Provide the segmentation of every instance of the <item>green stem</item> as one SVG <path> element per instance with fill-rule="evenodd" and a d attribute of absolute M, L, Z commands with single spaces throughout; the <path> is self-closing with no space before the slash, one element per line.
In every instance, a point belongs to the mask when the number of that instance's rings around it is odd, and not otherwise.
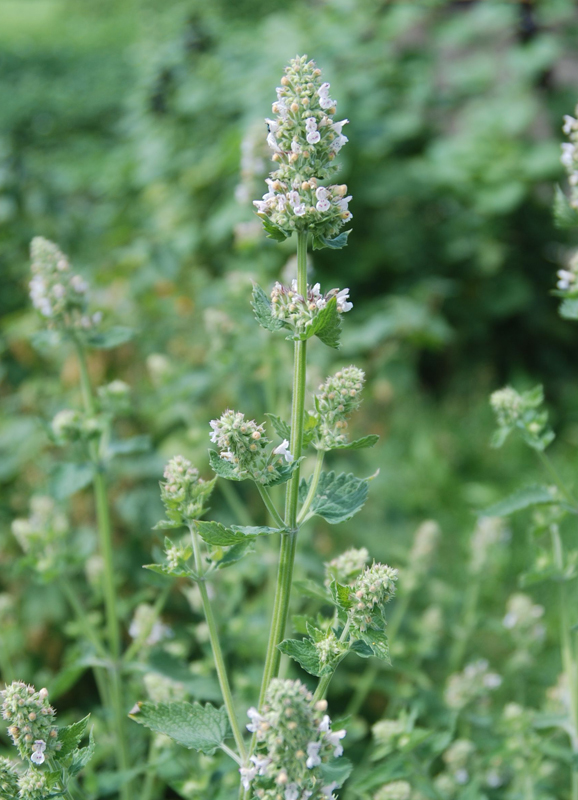
<path fill-rule="evenodd" d="M 277 510 L 266 488 L 256 482 L 257 489 L 264 503 L 271 516 L 277 525 L 281 528 L 285 528 L 285 522 Z"/>
<path fill-rule="evenodd" d="M 314 694 L 314 702 L 324 699 L 330 683 L 336 671 L 337 667 L 342 659 L 340 659 L 337 663 L 334 670 L 330 673 L 322 677 L 319 682 L 316 690 Z M 339 643 L 344 643 L 349 632 L 350 624 L 350 619 L 348 618 L 339 639 Z"/>
<path fill-rule="evenodd" d="M 320 478 L 324 461 L 325 451 L 323 450 L 318 450 L 314 469 L 309 490 L 307 496 L 299 513 L 297 519 L 297 525 L 301 525 L 305 520 L 310 507 L 316 493 Z"/>
<path fill-rule="evenodd" d="M 243 763 L 247 755 L 244 742 L 237 718 L 219 639 L 216 622 L 210 602 L 205 580 L 200 579 L 198 584 L 207 625 L 216 669 L 221 690 L 236 744 Z M 196 572 L 200 575 L 204 572 L 199 536 L 192 524 L 190 528 Z"/>

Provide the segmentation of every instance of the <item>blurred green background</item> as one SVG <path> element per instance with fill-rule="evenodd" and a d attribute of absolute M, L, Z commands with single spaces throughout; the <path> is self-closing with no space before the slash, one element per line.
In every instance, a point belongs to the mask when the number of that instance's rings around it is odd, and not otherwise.
<path fill-rule="evenodd" d="M 141 570 L 157 540 L 149 530 L 160 516 L 157 484 L 165 459 L 180 451 L 207 470 L 208 420 L 230 405 L 260 419 L 266 410 L 287 411 L 291 354 L 286 343 L 257 329 L 248 304 L 252 278 L 269 287 L 293 255 L 294 240 L 280 245 L 265 239 L 250 202 L 262 195 L 268 166 L 265 123 L 284 64 L 298 52 L 315 58 L 330 83 L 351 142 L 342 150 L 340 178 L 352 193 L 353 230 L 347 249 L 312 254 L 313 273 L 325 288 L 349 286 L 355 309 L 346 317 L 343 351 L 336 357 L 319 344 L 312 346 L 311 389 L 334 364 L 357 362 L 369 375 L 365 405 L 352 424 L 357 434 L 380 433 L 381 442 L 374 452 L 335 457 L 331 467 L 365 473 L 380 468 L 372 499 L 359 517 L 334 530 L 319 524 L 312 537 L 303 539 L 300 569 L 315 573 L 321 560 L 354 543 L 396 566 L 406 558 L 412 531 L 425 517 L 437 520 L 442 527 L 441 594 L 458 615 L 474 511 L 541 475 L 529 452 L 515 443 L 498 452 L 488 449 L 493 424 L 487 394 L 510 380 L 521 389 L 543 381 L 558 438 L 553 455 L 571 482 L 578 439 L 575 329 L 557 316 L 557 301 L 548 293 L 573 241 L 552 225 L 553 186 L 564 178 L 559 160 L 563 113 L 572 113 L 578 96 L 578 13 L 573 0 L 535 2 L 326 0 L 286 2 L 279 0 L 0 0 L 0 348 L 2 355 L 0 394 L 0 580 L 19 597 L 28 626 L 17 661 L 28 678 L 56 672 L 62 664 L 62 639 L 54 630 L 64 613 L 54 587 L 42 587 L 32 598 L 11 567 L 18 550 L 8 528 L 12 517 L 26 513 L 30 493 L 55 489 L 53 465 L 57 452 L 49 446 L 43 425 L 63 406 L 62 389 L 75 403 L 77 374 L 68 354 L 34 351 L 28 337 L 39 325 L 27 302 L 28 242 L 36 234 L 56 241 L 94 286 L 94 306 L 105 310 L 105 320 L 135 326 L 134 342 L 92 357 L 94 380 L 121 378 L 134 386 L 134 414 L 122 422 L 124 434 L 150 432 L 154 450 L 119 463 L 112 486 L 120 563 L 127 576 L 127 598 L 151 585 Z M 520 572 L 532 560 L 523 523 L 515 521 L 508 562 L 498 583 L 485 588 L 488 613 L 500 614 Z M 258 516 L 256 497 L 244 486 L 216 503 L 216 513 L 227 519 L 241 496 Z M 82 493 L 67 501 L 75 521 L 91 519 L 90 501 Z M 493 651 L 491 630 L 471 648 Z M 247 582 L 259 582 L 248 566 L 243 574 Z"/>

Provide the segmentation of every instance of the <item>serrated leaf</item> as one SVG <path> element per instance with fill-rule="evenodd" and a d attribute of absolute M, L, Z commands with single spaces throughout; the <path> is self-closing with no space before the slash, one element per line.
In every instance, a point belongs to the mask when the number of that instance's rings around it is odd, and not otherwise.
<path fill-rule="evenodd" d="M 268 217 L 259 215 L 268 238 L 270 238 L 276 241 L 281 242 L 285 241 L 291 234 L 285 231 L 272 223 Z"/>
<path fill-rule="evenodd" d="M 360 640 L 354 640 L 350 645 L 350 649 L 358 655 L 363 658 L 368 658 L 373 656 L 373 651 L 372 647 L 368 646 L 364 641 Z"/>
<path fill-rule="evenodd" d="M 337 445 L 331 448 L 331 450 L 358 450 L 373 447 L 379 440 L 379 435 L 371 434 L 351 442 Z"/>
<path fill-rule="evenodd" d="M 352 592 L 351 587 L 339 584 L 336 580 L 332 580 L 329 587 L 331 595 L 336 605 L 342 609 L 346 610 L 352 607 L 353 603 L 351 599 L 351 594 Z"/>
<path fill-rule="evenodd" d="M 337 249 L 341 249 L 347 245 L 348 237 L 352 231 L 351 229 L 341 233 L 335 237 L 330 239 L 323 236 L 313 236 L 313 250 L 319 250 L 324 248 Z"/>
<path fill-rule="evenodd" d="M 315 316 L 308 332 L 308 336 L 316 336 L 326 345 L 333 348 L 338 349 L 340 345 L 341 321 L 341 316 L 337 309 L 337 301 L 336 297 L 332 297 L 327 303 L 325 307 Z"/>
<path fill-rule="evenodd" d="M 265 416 L 269 417 L 274 428 L 277 434 L 281 439 L 285 439 L 289 441 L 291 437 L 291 430 L 289 425 L 277 415 L 270 413 L 266 413 Z"/>
<path fill-rule="evenodd" d="M 79 721 L 63 728 L 59 728 L 57 741 L 61 746 L 59 750 L 55 751 L 54 756 L 55 760 L 59 761 L 63 759 L 76 749 L 81 740 L 85 735 L 88 724 L 90 718 L 90 714 Z"/>
<path fill-rule="evenodd" d="M 123 440 L 119 440 L 111 442 L 108 447 L 108 453 L 113 456 L 118 455 L 145 452 L 151 449 L 151 441 L 150 436 L 146 435 L 138 435 Z"/>
<path fill-rule="evenodd" d="M 325 603 L 330 604 L 330 599 L 325 591 L 317 584 L 312 581 L 309 580 L 305 581 L 293 581 L 293 588 L 307 596 L 320 600 Z"/>
<path fill-rule="evenodd" d="M 255 284 L 253 288 L 252 299 L 252 307 L 258 323 L 264 328 L 272 332 L 279 330 L 287 326 L 283 320 L 276 319 L 272 314 L 271 305 L 269 298 L 261 287 Z"/>
<path fill-rule="evenodd" d="M 570 204 L 566 196 L 560 187 L 556 185 L 553 209 L 554 222 L 557 228 L 566 229 L 574 227 L 578 225 L 578 213 Z"/>
<path fill-rule="evenodd" d="M 349 777 L 353 768 L 353 764 L 347 758 L 342 757 L 335 758 L 326 763 L 322 763 L 319 767 L 319 771 L 322 776 L 323 783 L 326 784 L 336 783 L 339 788 Z"/>
<path fill-rule="evenodd" d="M 68 775 L 72 777 L 76 775 L 88 764 L 95 752 L 95 743 L 92 730 L 91 729 L 89 736 L 89 742 L 87 746 L 74 751 L 71 764 L 70 764 L 67 769 Z"/>
<path fill-rule="evenodd" d="M 313 642 L 309 639 L 298 640 L 292 639 L 286 639 L 278 645 L 278 649 L 285 654 L 297 661 L 304 670 L 310 674 L 315 676 L 320 677 L 333 671 L 333 666 L 329 664 L 322 667 L 320 663 L 319 653 Z"/>
<path fill-rule="evenodd" d="M 64 463 L 58 465 L 54 471 L 51 478 L 52 488 L 52 492 L 57 500 L 62 500 L 85 488 L 92 482 L 94 475 L 94 468 L 93 464 L 89 463 L 78 464 L 74 463 Z"/>
<path fill-rule="evenodd" d="M 143 702 L 138 704 L 139 709 L 136 713 L 129 715 L 134 721 L 147 727 L 155 732 L 165 734 L 186 748 L 200 751 L 211 756 L 230 734 L 225 706 L 217 708 L 209 704 L 202 706 L 198 703 L 191 704 L 183 701 L 170 703 L 157 703 Z"/>
<path fill-rule="evenodd" d="M 111 349 L 127 342 L 133 338 L 135 331 L 131 328 L 124 326 L 114 326 L 107 330 L 101 332 L 97 331 L 86 333 L 84 338 L 87 344 L 92 347 L 98 349 Z"/>
<path fill-rule="evenodd" d="M 239 476 L 236 472 L 234 465 L 224 459 L 221 458 L 217 452 L 213 450 L 209 450 L 209 463 L 214 472 L 220 477 L 230 480 L 241 481 L 247 479 Z"/>
<path fill-rule="evenodd" d="M 278 465 L 276 468 L 279 474 L 264 485 L 268 487 L 276 486 L 284 483 L 288 481 L 299 467 L 304 458 L 305 457 L 301 457 L 289 463 L 285 462 L 281 465 Z"/>
<path fill-rule="evenodd" d="M 537 505 L 551 504 L 557 501 L 548 487 L 541 485 L 531 485 L 516 491 L 512 494 L 500 501 L 478 512 L 478 516 L 491 517 L 503 517 L 524 509 Z"/>
<path fill-rule="evenodd" d="M 242 534 L 244 538 L 249 537 L 270 535 L 284 532 L 287 528 L 278 528 L 267 526 L 242 526 L 232 525 L 231 530 Z"/>
<path fill-rule="evenodd" d="M 385 632 L 371 629 L 365 632 L 357 632 L 361 640 L 371 649 L 374 656 L 389 663 L 390 663 L 388 638 Z"/>
<path fill-rule="evenodd" d="M 338 477 L 333 471 L 322 473 L 316 493 L 307 516 L 319 515 L 331 524 L 336 524 L 347 520 L 354 516 L 363 506 L 367 498 L 369 480 L 358 478 L 352 474 L 341 473 Z M 300 494 L 305 497 L 309 488 L 311 478 L 307 481 L 303 480 L 301 484 L 302 488 Z"/>
<path fill-rule="evenodd" d="M 565 298 L 561 304 L 559 308 L 559 313 L 562 318 L 569 320 L 578 320 L 578 298 Z"/>
<path fill-rule="evenodd" d="M 227 528 L 220 523 L 212 521 L 196 521 L 196 528 L 200 536 L 204 541 L 213 546 L 231 546 L 236 544 L 245 540 L 247 538 L 241 533 Z"/>
<path fill-rule="evenodd" d="M 245 541 L 240 542 L 230 547 L 224 555 L 215 561 L 216 567 L 220 569 L 227 567 L 238 561 L 255 549 L 254 543 L 254 539 L 245 536 Z"/>

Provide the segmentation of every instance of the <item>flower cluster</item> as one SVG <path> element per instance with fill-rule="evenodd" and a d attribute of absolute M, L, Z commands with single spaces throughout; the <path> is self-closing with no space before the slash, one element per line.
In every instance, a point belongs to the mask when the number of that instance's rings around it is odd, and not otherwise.
<path fill-rule="evenodd" d="M 367 567 L 356 580 L 353 586 L 352 593 L 353 606 L 350 611 L 350 621 L 355 628 L 365 632 L 368 628 L 375 627 L 382 630 L 384 623 L 384 605 L 391 600 L 395 593 L 396 583 L 398 576 L 398 571 L 386 565 L 374 562 L 371 567 Z"/>
<path fill-rule="evenodd" d="M 381 787 L 373 796 L 373 800 L 411 800 L 412 794 L 412 789 L 410 784 L 404 780 L 397 780 L 388 783 Z"/>
<path fill-rule="evenodd" d="M 148 672 L 143 676 L 143 681 L 148 695 L 151 701 L 157 703 L 166 703 L 183 700 L 187 697 L 187 691 L 185 687 L 182 683 L 155 672 Z"/>
<path fill-rule="evenodd" d="M 554 434 L 547 425 L 548 415 L 546 411 L 540 409 L 544 399 L 543 388 L 539 385 L 528 391 L 520 394 L 510 387 L 506 387 L 493 393 L 489 399 L 499 426 L 492 440 L 492 446 L 501 447 L 512 430 L 518 429 L 528 445 L 537 450 L 544 450 L 554 438 Z"/>
<path fill-rule="evenodd" d="M 100 436 L 103 432 L 104 422 L 101 417 L 89 416 L 79 411 L 71 409 L 64 409 L 56 413 L 51 423 L 51 427 L 55 442 L 60 445 L 64 445 L 72 442 L 81 440 L 86 441 Z"/>
<path fill-rule="evenodd" d="M 214 487 L 215 481 L 204 481 L 199 475 L 199 471 L 183 456 L 179 455 L 172 458 L 167 464 L 164 471 L 164 481 L 160 482 L 162 500 L 168 517 L 174 527 L 187 524 L 201 516 L 204 510 L 204 506 Z"/>
<path fill-rule="evenodd" d="M 100 323 L 102 316 L 100 312 L 90 315 L 87 311 L 87 296 L 89 288 L 88 284 L 80 275 L 73 273 L 67 258 L 62 253 L 55 244 L 41 237 L 36 237 L 31 241 L 32 272 L 33 276 L 29 285 L 32 304 L 48 322 L 49 327 L 69 329 L 91 329 Z"/>
<path fill-rule="evenodd" d="M 261 200 L 254 201 L 258 215 L 288 236 L 293 231 L 310 231 L 317 237 L 331 238 L 337 235 L 344 223 L 353 218 L 347 207 L 352 197 L 347 196 L 347 187 L 343 185 L 321 186 L 320 182 L 335 172 L 334 158 L 348 140 L 342 130 L 349 120 L 333 121 L 337 103 L 329 96 L 330 84 L 321 80 L 321 71 L 304 56 L 293 59 L 288 66 L 277 90 L 277 101 L 271 106 L 275 119 L 266 119 L 268 130 L 267 142 L 273 151 L 273 160 L 278 166 L 267 180 L 268 190 Z"/>
<path fill-rule="evenodd" d="M 18 797 L 21 800 L 44 800 L 51 796 L 51 788 L 47 779 L 46 774 L 42 772 L 29 770 L 19 778 L 18 784 L 19 790 Z"/>
<path fill-rule="evenodd" d="M 0 757 L 0 797 L 10 800 L 17 797 L 18 787 L 18 780 L 19 776 L 14 764 L 10 759 L 4 757 Z"/>
<path fill-rule="evenodd" d="M 562 152 L 561 161 L 567 172 L 571 193 L 570 204 L 574 209 L 578 209 L 578 119 L 569 115 L 565 115 L 563 129 L 564 134 L 569 137 L 570 141 L 562 144 Z M 578 117 L 578 106 L 575 112 Z"/>
<path fill-rule="evenodd" d="M 329 586 L 332 580 L 342 585 L 351 585 L 366 566 L 369 560 L 369 554 L 366 548 L 351 548 L 325 564 L 325 585 Z"/>
<path fill-rule="evenodd" d="M 276 282 L 271 292 L 271 313 L 274 318 L 279 320 L 294 328 L 296 334 L 301 335 L 306 333 L 307 329 L 332 298 L 336 298 L 336 308 L 339 314 L 350 311 L 354 304 L 349 301 L 349 289 L 333 289 L 322 295 L 319 283 L 307 286 L 307 296 L 305 297 L 298 292 L 297 281 L 293 280 L 290 286 L 285 286 L 280 283 Z"/>
<path fill-rule="evenodd" d="M 347 439 L 346 433 L 348 416 L 359 407 L 361 400 L 361 392 L 365 378 L 364 372 L 357 367 L 351 366 L 339 371 L 328 378 L 319 388 L 319 393 L 315 397 L 316 410 L 319 417 L 319 422 L 316 432 L 317 436 L 316 447 L 322 450 L 328 450 L 346 443 Z"/>
<path fill-rule="evenodd" d="M 455 673 L 449 676 L 444 695 L 446 703 L 452 709 L 460 710 L 473 701 L 483 697 L 490 691 L 498 688 L 502 682 L 502 678 L 496 673 L 489 671 L 488 660 L 480 659 L 467 665 L 462 673 Z"/>
<path fill-rule="evenodd" d="M 23 760 L 39 765 L 45 761 L 45 753 L 61 749 L 61 745 L 58 741 L 58 728 L 54 725 L 55 711 L 48 702 L 48 691 L 44 688 L 37 692 L 33 687 L 20 682 L 14 682 L 1 692 L 3 717 L 9 724 L 8 731 Z"/>
<path fill-rule="evenodd" d="M 253 420 L 246 420 L 244 414 L 227 409 L 220 418 L 210 421 L 212 432 L 209 439 L 220 448 L 220 458 L 233 465 L 235 473 L 240 479 L 251 478 L 259 483 L 268 484 L 280 477 L 279 469 L 285 462 L 289 464 L 294 460 L 289 448 L 289 443 L 286 439 L 269 453 L 268 448 L 270 441 L 266 435 L 264 427 Z"/>
<path fill-rule="evenodd" d="M 325 713 L 328 703 L 324 700 L 315 703 L 313 696 L 300 681 L 273 679 L 268 687 L 263 707 L 260 713 L 253 707 L 247 712 L 251 721 L 247 728 L 256 735 L 259 748 L 257 754 L 251 757 L 251 766 L 241 767 L 240 772 L 244 787 L 252 790 L 253 797 L 263 800 L 327 800 L 334 797 L 333 791 L 339 785 L 335 782 L 324 783 L 321 767 L 344 753 L 341 741 L 346 734 L 346 730 L 332 731 L 330 717 Z"/>
<path fill-rule="evenodd" d="M 31 512 L 29 518 L 18 518 L 12 521 L 12 532 L 23 551 L 33 559 L 35 569 L 43 575 L 51 572 L 58 567 L 62 553 L 62 546 L 69 530 L 69 524 L 65 515 L 57 509 L 54 501 L 50 496 L 36 495 L 31 498 L 30 503 Z"/>

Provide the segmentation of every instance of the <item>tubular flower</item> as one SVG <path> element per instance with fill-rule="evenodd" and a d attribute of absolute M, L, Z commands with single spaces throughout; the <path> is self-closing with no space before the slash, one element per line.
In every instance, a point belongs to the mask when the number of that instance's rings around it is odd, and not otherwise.
<path fill-rule="evenodd" d="M 336 297 L 336 308 L 339 314 L 350 311 L 354 304 L 348 300 L 349 294 L 349 289 L 333 289 L 325 294 L 321 293 L 319 283 L 307 287 L 307 296 L 300 295 L 297 288 L 297 281 L 293 280 L 290 286 L 285 286 L 276 281 L 271 293 L 271 312 L 273 317 L 286 323 L 295 329 L 296 334 L 303 334 L 332 298 Z"/>

